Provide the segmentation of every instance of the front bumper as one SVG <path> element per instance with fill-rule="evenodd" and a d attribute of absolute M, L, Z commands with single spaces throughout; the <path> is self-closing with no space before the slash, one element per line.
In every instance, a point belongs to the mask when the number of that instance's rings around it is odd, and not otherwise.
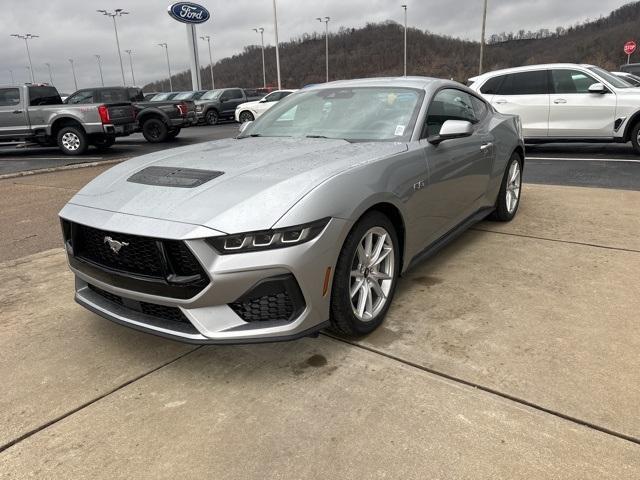
<path fill-rule="evenodd" d="M 202 266 L 209 277 L 209 284 L 193 297 L 185 299 L 173 298 L 117 287 L 77 267 L 77 262 L 70 262 L 70 266 L 76 277 L 75 299 L 79 304 L 107 319 L 136 329 L 190 343 L 210 344 L 270 342 L 289 340 L 312 334 L 328 324 L 331 286 L 325 291 L 325 277 L 328 267 L 333 273 L 339 251 L 336 245 L 342 245 L 349 228 L 348 221 L 333 218 L 321 234 L 313 240 L 296 246 L 273 250 L 227 255 L 220 255 L 203 239 L 203 233 L 213 236 L 220 233 L 199 226 L 149 219 L 136 226 L 138 217 L 99 211 L 69 204 L 61 213 L 61 218 L 93 227 L 137 235 L 153 236 L 155 232 L 169 233 L 161 237 L 183 240 Z M 289 319 L 260 321 L 255 318 L 246 322 L 240 315 L 237 304 L 248 293 L 255 291 L 256 286 L 268 279 L 285 277 L 293 278 L 302 298 L 296 303 L 303 306 Z M 183 316 L 184 321 L 179 322 L 158 316 L 147 315 L 139 307 L 142 303 L 160 307 L 169 307 Z M 115 302 L 109 296 L 118 296 L 123 301 Z"/>

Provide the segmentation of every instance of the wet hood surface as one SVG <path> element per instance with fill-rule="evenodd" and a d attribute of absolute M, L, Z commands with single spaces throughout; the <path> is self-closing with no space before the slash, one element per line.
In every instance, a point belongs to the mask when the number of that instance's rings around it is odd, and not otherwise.
<path fill-rule="evenodd" d="M 70 203 L 120 213 L 205 226 L 226 233 L 233 233 L 270 228 L 303 197 L 319 184 L 344 171 L 406 151 L 408 145 L 401 143 L 349 143 L 344 140 L 276 138 L 245 138 L 215 141 L 157 152 L 124 162 L 97 177 L 74 196 Z M 127 180 L 147 167 L 163 167 L 223 172 L 214 178 L 192 188 L 135 183 Z"/>

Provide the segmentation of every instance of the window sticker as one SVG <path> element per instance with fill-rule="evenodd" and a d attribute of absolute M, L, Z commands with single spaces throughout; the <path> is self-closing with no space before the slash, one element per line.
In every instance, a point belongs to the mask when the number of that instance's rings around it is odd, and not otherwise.
<path fill-rule="evenodd" d="M 398 125 L 395 130 L 394 136 L 402 136 L 404 133 L 405 127 L 402 125 Z"/>

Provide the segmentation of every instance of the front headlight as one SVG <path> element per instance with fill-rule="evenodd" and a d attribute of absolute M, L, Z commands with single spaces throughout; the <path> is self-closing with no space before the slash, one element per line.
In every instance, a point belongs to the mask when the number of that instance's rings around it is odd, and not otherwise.
<path fill-rule="evenodd" d="M 207 238 L 207 242 L 215 248 L 218 253 L 223 254 L 229 254 L 258 251 L 288 247 L 304 243 L 316 238 L 324 229 L 331 218 L 326 218 L 311 223 L 278 229 L 251 232 Z"/>

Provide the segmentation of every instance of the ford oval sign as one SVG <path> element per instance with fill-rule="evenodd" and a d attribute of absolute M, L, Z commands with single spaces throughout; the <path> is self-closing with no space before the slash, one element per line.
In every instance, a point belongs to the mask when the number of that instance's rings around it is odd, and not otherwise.
<path fill-rule="evenodd" d="M 178 2 L 168 7 L 168 12 L 171 17 L 181 22 L 189 24 L 198 24 L 206 22 L 211 17 L 208 11 L 204 6 L 189 2 Z"/>

